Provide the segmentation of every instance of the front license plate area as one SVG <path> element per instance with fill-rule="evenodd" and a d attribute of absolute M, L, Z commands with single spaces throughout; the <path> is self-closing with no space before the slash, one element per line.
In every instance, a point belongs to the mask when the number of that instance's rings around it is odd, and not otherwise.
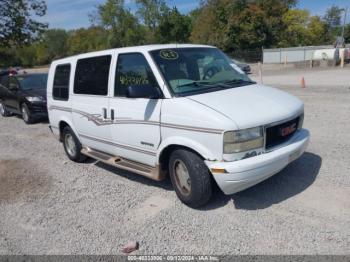
<path fill-rule="evenodd" d="M 289 162 L 292 162 L 296 160 L 300 155 L 300 150 L 297 151 L 289 155 Z"/>

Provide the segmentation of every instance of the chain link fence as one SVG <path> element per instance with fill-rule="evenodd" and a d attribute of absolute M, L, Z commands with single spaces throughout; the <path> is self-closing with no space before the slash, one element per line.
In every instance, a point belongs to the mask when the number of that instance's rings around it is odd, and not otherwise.
<path fill-rule="evenodd" d="M 229 56 L 233 58 L 242 62 L 250 63 L 254 63 L 261 62 L 262 60 L 263 53 L 261 49 L 257 50 L 239 50 L 228 53 Z"/>
<path fill-rule="evenodd" d="M 334 46 L 330 45 L 324 45 L 322 46 L 308 46 L 294 47 L 286 48 L 264 49 L 263 52 L 263 60 L 262 60 L 264 64 L 286 64 L 290 63 L 299 64 L 309 64 L 314 58 L 314 52 L 321 50 L 335 50 Z M 339 56 L 337 57 L 327 57 L 322 60 L 327 60 L 338 59 L 339 61 Z M 321 53 L 327 53 L 327 51 L 321 51 Z M 347 49 L 350 46 L 346 46 Z M 327 62 L 332 62 L 331 60 Z M 339 54 L 339 51 L 336 52 Z"/>

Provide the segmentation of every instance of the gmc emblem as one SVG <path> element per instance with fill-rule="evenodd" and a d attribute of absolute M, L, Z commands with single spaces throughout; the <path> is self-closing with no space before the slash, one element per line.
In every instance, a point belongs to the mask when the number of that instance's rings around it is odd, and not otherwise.
<path fill-rule="evenodd" d="M 296 129 L 296 123 L 295 123 L 291 125 L 280 129 L 280 133 L 282 137 L 288 136 L 289 134 L 293 133 Z"/>

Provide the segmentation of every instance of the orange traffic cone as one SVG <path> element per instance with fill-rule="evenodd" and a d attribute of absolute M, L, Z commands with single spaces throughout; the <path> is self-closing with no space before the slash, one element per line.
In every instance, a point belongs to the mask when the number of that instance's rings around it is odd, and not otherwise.
<path fill-rule="evenodd" d="M 306 88 L 306 85 L 304 77 L 302 77 L 301 82 L 301 88 Z"/>

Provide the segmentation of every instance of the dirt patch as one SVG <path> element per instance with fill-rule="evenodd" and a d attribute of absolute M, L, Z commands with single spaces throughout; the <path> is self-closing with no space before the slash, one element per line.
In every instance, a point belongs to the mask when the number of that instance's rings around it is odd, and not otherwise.
<path fill-rule="evenodd" d="M 47 176 L 47 172 L 31 162 L 29 159 L 21 158 L 22 159 L 10 160 L 0 160 L 0 204 L 5 203 L 12 203 L 24 198 L 29 201 L 34 199 L 48 192 L 51 185 L 51 180 L 49 176 Z"/>
<path fill-rule="evenodd" d="M 52 134 L 48 132 L 44 133 L 41 133 L 33 135 L 35 136 L 33 137 L 37 139 L 44 138 L 51 138 L 52 136 Z"/>
<path fill-rule="evenodd" d="M 143 223 L 152 218 L 158 215 L 161 211 L 171 207 L 173 204 L 170 200 L 165 198 L 161 196 L 151 196 L 151 197 L 147 199 L 138 207 L 130 212 L 130 215 L 132 222 L 139 223 Z"/>

